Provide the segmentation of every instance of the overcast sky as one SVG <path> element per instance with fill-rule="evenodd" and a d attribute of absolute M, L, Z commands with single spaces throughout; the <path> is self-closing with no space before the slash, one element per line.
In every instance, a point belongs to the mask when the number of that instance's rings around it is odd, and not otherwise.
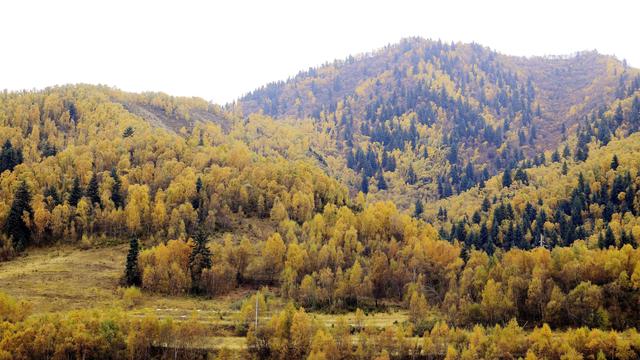
<path fill-rule="evenodd" d="M 506 54 L 523 55 L 565 54 L 581 50 L 596 50 L 627 60 L 633 66 L 640 67 L 640 2 L 636 0 L 578 1 L 543 0 L 527 1 L 353 1 L 341 0 L 303 1 L 142 1 L 49 1 L 16 0 L 0 2 L 0 89 L 29 89 L 69 83 L 101 83 L 132 91 L 161 91 L 174 95 L 199 96 L 217 103 L 228 102 L 265 83 L 294 75 L 300 70 L 339 58 L 375 49 L 409 36 L 417 36 L 448 41 L 478 42 Z"/>

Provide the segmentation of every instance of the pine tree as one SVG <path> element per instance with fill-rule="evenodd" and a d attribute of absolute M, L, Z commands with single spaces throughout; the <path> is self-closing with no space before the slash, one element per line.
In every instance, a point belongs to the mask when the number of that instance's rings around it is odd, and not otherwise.
<path fill-rule="evenodd" d="M 79 177 L 75 177 L 74 180 L 71 191 L 68 201 L 70 205 L 76 207 L 83 195 L 83 191 L 81 186 Z"/>
<path fill-rule="evenodd" d="M 610 165 L 612 170 L 617 170 L 617 169 L 619 165 L 619 161 L 617 155 L 614 154 Z"/>
<path fill-rule="evenodd" d="M 450 150 L 450 154 L 449 152 L 448 159 L 451 165 L 458 163 L 458 153 L 457 144 L 452 144 Z"/>
<path fill-rule="evenodd" d="M 48 199 L 47 201 L 52 208 L 62 203 L 59 195 L 56 189 L 53 185 L 51 185 L 45 190 L 44 195 L 45 199 L 51 198 L 50 204 Z"/>
<path fill-rule="evenodd" d="M 418 199 L 417 199 L 415 203 L 414 216 L 414 217 L 419 218 L 420 218 L 424 211 L 422 200 Z"/>
<path fill-rule="evenodd" d="M 522 184 L 527 185 L 528 185 L 528 177 L 526 173 L 522 168 L 518 168 L 518 169 L 515 174 L 514 178 L 516 181 L 520 181 Z"/>
<path fill-rule="evenodd" d="M 124 201 L 123 197 L 121 193 L 121 185 L 122 187 L 121 181 L 119 177 L 115 168 L 114 167 L 111 171 L 111 177 L 113 178 L 114 182 L 111 193 L 111 199 L 113 202 L 116 208 L 119 208 L 124 207 Z"/>
<path fill-rule="evenodd" d="M 414 184 L 417 182 L 417 177 L 415 172 L 412 166 L 410 165 L 407 171 L 406 180 L 407 184 L 413 185 Z"/>
<path fill-rule="evenodd" d="M 4 231 L 13 241 L 14 248 L 19 251 L 28 246 L 31 239 L 31 232 L 24 220 L 24 212 L 28 213 L 30 217 L 33 216 L 33 211 L 31 207 L 31 195 L 27 184 L 25 180 L 23 180 L 15 193 L 13 201 L 4 225 Z"/>
<path fill-rule="evenodd" d="M 196 181 L 196 193 L 198 193 L 199 194 L 203 187 L 203 183 L 201 178 L 199 176 Z"/>
<path fill-rule="evenodd" d="M 490 200 L 486 197 L 485 197 L 482 202 L 481 207 L 482 211 L 487 212 L 490 208 L 491 204 Z"/>
<path fill-rule="evenodd" d="M 198 290 L 203 269 L 210 269 L 212 265 L 212 256 L 210 251 L 207 246 L 208 237 L 206 233 L 203 229 L 199 229 L 194 237 L 195 245 L 192 249 L 189 260 L 189 264 L 192 280 L 194 290 Z"/>
<path fill-rule="evenodd" d="M 600 246 L 605 249 L 615 245 L 615 236 L 610 226 L 607 226 L 604 238 L 601 238 Z"/>
<path fill-rule="evenodd" d="M 383 175 L 382 171 L 379 171 L 377 176 L 376 178 L 377 186 L 379 190 L 386 190 L 388 187 Z"/>
<path fill-rule="evenodd" d="M 479 211 L 477 210 L 473 213 L 472 218 L 472 222 L 476 224 L 479 224 L 481 220 L 481 215 Z"/>
<path fill-rule="evenodd" d="M 6 140 L 2 148 L 0 155 L 0 174 L 6 170 L 12 171 L 16 166 L 22 163 L 23 159 L 22 152 L 18 149 L 14 148 L 9 140 Z"/>
<path fill-rule="evenodd" d="M 137 238 L 133 237 L 130 241 L 130 247 L 127 256 L 126 261 L 126 265 L 124 277 L 124 281 L 125 285 L 130 286 L 141 286 L 141 276 L 138 264 L 139 244 Z"/>
<path fill-rule="evenodd" d="M 564 161 L 562 166 L 561 171 L 562 175 L 567 175 L 568 171 L 568 166 L 566 161 Z"/>
<path fill-rule="evenodd" d="M 204 131 L 201 129 L 199 133 L 199 137 L 198 146 L 204 146 L 204 141 L 203 137 L 204 135 Z"/>
<path fill-rule="evenodd" d="M 99 186 L 97 177 L 96 173 L 94 173 L 91 178 L 87 188 L 86 195 L 90 200 L 92 204 L 97 204 L 101 207 L 101 201 L 99 193 Z"/>
<path fill-rule="evenodd" d="M 475 245 L 477 249 L 480 249 L 485 248 L 489 240 L 489 232 L 487 227 L 486 222 L 482 224 L 479 235 L 477 239 L 478 242 Z"/>
<path fill-rule="evenodd" d="M 133 136 L 135 132 L 135 130 L 133 127 L 129 126 L 123 131 L 122 137 L 125 138 L 127 138 Z"/>
<path fill-rule="evenodd" d="M 511 172 L 510 168 L 507 167 L 504 171 L 502 179 L 502 183 L 503 187 L 507 187 L 511 186 L 512 183 Z"/>
<path fill-rule="evenodd" d="M 637 95 L 636 97 L 635 95 L 632 105 L 630 117 L 630 131 L 633 132 L 638 131 L 640 128 L 640 100 Z"/>
<path fill-rule="evenodd" d="M 363 172 L 362 176 L 361 185 L 361 191 L 365 194 L 367 194 L 369 190 L 369 180 L 365 173 Z"/>
<path fill-rule="evenodd" d="M 622 108 L 620 103 L 618 103 L 618 105 L 615 111 L 613 120 L 614 120 L 617 125 L 620 125 L 624 119 L 623 114 Z"/>

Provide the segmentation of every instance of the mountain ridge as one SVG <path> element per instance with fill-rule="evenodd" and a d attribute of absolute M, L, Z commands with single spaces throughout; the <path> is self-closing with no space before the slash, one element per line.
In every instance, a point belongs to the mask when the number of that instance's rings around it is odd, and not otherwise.
<path fill-rule="evenodd" d="M 504 55 L 477 44 L 454 43 L 450 44 L 418 38 L 410 38 L 372 52 L 312 68 L 286 80 L 268 84 L 249 93 L 230 107 L 245 114 L 260 112 L 278 118 L 311 118 L 316 124 L 317 131 L 331 136 L 347 167 L 342 169 L 352 190 L 370 190 L 377 194 L 378 183 L 385 187 L 385 182 L 426 200 L 445 197 L 465 190 L 484 181 L 508 167 L 512 168 L 527 159 L 539 162 L 539 154 L 556 150 L 578 131 L 578 124 L 588 115 L 618 98 L 638 81 L 638 71 L 613 57 L 592 51 L 579 52 L 572 56 L 540 57 L 521 57 Z M 378 198 L 396 200 L 398 196 L 378 194 Z M 391 158 L 392 165 L 382 164 Z"/>

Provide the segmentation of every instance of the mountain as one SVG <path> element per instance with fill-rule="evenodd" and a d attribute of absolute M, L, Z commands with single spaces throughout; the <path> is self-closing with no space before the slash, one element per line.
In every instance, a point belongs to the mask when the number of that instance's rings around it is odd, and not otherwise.
<path fill-rule="evenodd" d="M 284 82 L 270 84 L 243 97 L 236 106 L 246 113 L 262 112 L 278 118 L 301 117 L 311 118 L 319 132 L 328 133 L 352 174 L 350 184 L 353 191 L 368 190 L 372 199 L 388 199 L 439 226 L 443 237 L 492 252 L 496 248 L 570 245 L 574 240 L 588 238 L 597 245 L 613 225 L 617 243 L 631 241 L 632 225 L 618 227 L 614 219 L 637 215 L 634 204 L 636 165 L 624 166 L 605 176 L 588 174 L 604 172 L 614 154 L 619 158 L 633 157 L 635 138 L 624 139 L 640 129 L 640 108 L 636 93 L 640 87 L 639 71 L 614 58 L 592 51 L 563 56 L 526 58 L 503 55 L 475 44 L 449 44 L 414 38 L 376 51 L 312 69 Z M 629 143 L 625 151 L 615 150 L 609 144 L 613 137 Z M 606 158 L 605 168 L 594 170 L 586 165 Z M 600 194 L 583 193 L 594 182 Z M 555 185 L 544 178 L 559 170 L 563 175 L 554 175 Z M 626 192 L 626 203 L 616 200 L 621 192 Z M 596 151 L 597 160 L 588 154 Z"/>
<path fill-rule="evenodd" d="M 640 312 L 640 74 L 615 58 L 588 51 L 565 57 L 525 58 L 503 55 L 476 44 L 448 44 L 415 38 L 369 53 L 308 70 L 287 81 L 270 84 L 223 108 L 197 98 L 175 97 L 160 93 L 135 94 L 104 86 L 70 85 L 0 95 L 0 359 L 83 358 L 261 358 L 270 359 L 467 358 L 639 358 Z"/>
<path fill-rule="evenodd" d="M 410 38 L 376 51 L 310 69 L 286 81 L 271 83 L 242 97 L 234 107 L 246 114 L 260 112 L 278 118 L 312 118 L 318 131 L 330 136 L 346 166 L 340 170 L 353 191 L 364 190 L 374 193 L 374 198 L 395 200 L 402 208 L 410 208 L 415 197 L 430 201 L 465 191 L 507 168 L 514 168 L 527 159 L 540 164 L 539 154 L 557 149 L 566 138 L 576 133 L 579 120 L 597 109 L 633 92 L 638 86 L 638 71 L 612 57 L 592 52 L 582 52 L 571 56 L 526 58 L 503 55 L 476 44 L 445 43 L 417 38 Z"/>

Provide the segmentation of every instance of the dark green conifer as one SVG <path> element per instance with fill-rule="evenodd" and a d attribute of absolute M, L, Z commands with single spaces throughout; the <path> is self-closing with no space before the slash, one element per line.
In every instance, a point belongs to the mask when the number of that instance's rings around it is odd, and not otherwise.
<path fill-rule="evenodd" d="M 83 195 L 83 190 L 80 184 L 80 180 L 79 177 L 75 177 L 69 197 L 68 201 L 70 205 L 75 207 L 76 206 Z"/>
<path fill-rule="evenodd" d="M 141 286 L 141 276 L 139 267 L 138 263 L 139 245 L 137 238 L 133 237 L 130 241 L 130 247 L 127 256 L 126 261 L 126 265 L 124 277 L 124 281 L 125 285 L 130 286 Z"/>
<path fill-rule="evenodd" d="M 200 281 L 203 270 L 211 268 L 212 264 L 212 256 L 207 244 L 208 240 L 208 236 L 203 229 L 199 229 L 194 236 L 194 240 L 195 244 L 190 255 L 189 262 L 193 288 L 197 291 L 201 289 Z"/>
<path fill-rule="evenodd" d="M 617 170 L 617 169 L 619 165 L 619 161 L 617 155 L 614 154 L 610 165 L 612 170 Z"/>
<path fill-rule="evenodd" d="M 91 178 L 87 188 L 86 195 L 90 200 L 92 204 L 96 204 L 101 205 L 101 201 L 99 191 L 99 185 L 96 172 L 94 173 Z"/>
<path fill-rule="evenodd" d="M 418 199 L 417 199 L 415 203 L 414 216 L 414 217 L 419 218 L 420 218 L 424 211 L 422 200 Z"/>
<path fill-rule="evenodd" d="M 512 183 L 511 172 L 510 168 L 506 168 L 504 171 L 502 178 L 502 183 L 503 187 L 507 187 L 511 186 Z"/>
<path fill-rule="evenodd" d="M 112 185 L 111 199 L 113 202 L 116 208 L 119 208 L 124 207 L 124 201 L 123 197 L 121 193 L 121 185 L 122 187 L 121 181 L 119 177 L 115 168 L 114 167 L 111 171 L 111 177 L 113 178 L 114 182 L 113 187 Z"/>
<path fill-rule="evenodd" d="M 15 249 L 19 251 L 29 245 L 31 238 L 31 232 L 24 220 L 25 211 L 31 218 L 33 215 L 33 211 L 31 205 L 31 195 L 27 184 L 24 179 L 20 184 L 16 192 L 10 209 L 4 225 L 4 231 L 12 240 Z"/>

